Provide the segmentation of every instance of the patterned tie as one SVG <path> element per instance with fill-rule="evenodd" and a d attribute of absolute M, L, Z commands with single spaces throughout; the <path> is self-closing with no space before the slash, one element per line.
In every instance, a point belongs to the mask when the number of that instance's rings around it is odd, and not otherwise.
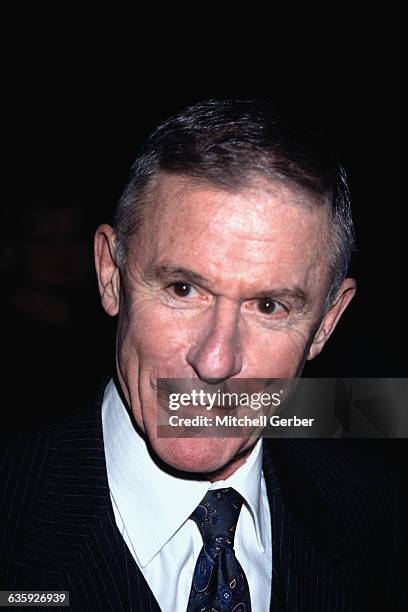
<path fill-rule="evenodd" d="M 251 608 L 249 588 L 245 574 L 235 555 L 233 546 L 236 526 L 244 498 L 232 488 L 225 488 L 208 491 L 205 497 L 190 517 L 196 522 L 203 539 L 203 545 L 196 563 L 188 605 L 187 612 L 250 612 Z"/>

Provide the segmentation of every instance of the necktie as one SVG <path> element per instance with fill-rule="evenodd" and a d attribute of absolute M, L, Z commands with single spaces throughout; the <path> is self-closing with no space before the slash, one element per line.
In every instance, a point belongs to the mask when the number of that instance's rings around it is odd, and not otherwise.
<path fill-rule="evenodd" d="M 244 498 L 232 488 L 225 488 L 208 491 L 205 497 L 190 517 L 196 522 L 203 539 L 203 545 L 196 563 L 188 605 L 187 612 L 250 612 L 251 608 L 249 588 L 245 574 L 235 555 L 233 546 L 236 526 Z"/>

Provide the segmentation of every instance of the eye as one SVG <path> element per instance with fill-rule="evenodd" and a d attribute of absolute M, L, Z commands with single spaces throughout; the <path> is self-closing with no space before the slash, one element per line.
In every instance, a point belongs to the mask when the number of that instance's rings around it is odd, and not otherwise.
<path fill-rule="evenodd" d="M 286 308 L 279 302 L 271 298 L 264 298 L 259 300 L 257 304 L 258 310 L 263 314 L 268 315 L 272 315 L 277 313 L 286 311 Z"/>
<path fill-rule="evenodd" d="M 182 298 L 191 297 L 198 293 L 197 292 L 195 288 L 191 285 L 187 283 L 177 282 L 179 283 L 174 283 L 169 286 L 169 287 L 176 296 Z"/>

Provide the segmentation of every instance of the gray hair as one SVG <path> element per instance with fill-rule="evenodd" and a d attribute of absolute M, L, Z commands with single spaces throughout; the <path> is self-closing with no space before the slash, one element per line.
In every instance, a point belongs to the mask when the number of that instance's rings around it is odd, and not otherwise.
<path fill-rule="evenodd" d="M 151 197 L 158 177 L 165 173 L 177 174 L 201 183 L 207 183 L 228 191 L 242 190 L 260 176 L 272 181 L 283 181 L 308 193 L 316 205 L 324 205 L 328 211 L 330 223 L 330 282 L 325 307 L 331 304 L 347 272 L 354 247 L 354 231 L 351 212 L 349 188 L 345 171 L 332 147 L 323 133 L 307 125 L 303 119 L 278 112 L 264 100 L 210 100 L 193 105 L 175 115 L 156 128 L 141 149 L 132 168 L 128 183 L 118 203 L 114 223 L 117 239 L 117 262 L 121 267 L 125 264 L 130 239 L 147 220 Z"/>

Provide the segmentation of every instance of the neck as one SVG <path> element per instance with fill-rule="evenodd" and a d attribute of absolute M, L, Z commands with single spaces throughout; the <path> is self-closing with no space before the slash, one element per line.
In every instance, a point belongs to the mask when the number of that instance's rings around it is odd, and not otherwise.
<path fill-rule="evenodd" d="M 237 469 L 243 465 L 253 450 L 253 446 L 251 448 L 244 450 L 241 454 L 237 456 L 228 464 L 219 469 L 214 472 L 209 473 L 205 474 L 200 474 L 200 479 L 207 480 L 211 482 L 216 482 L 220 480 L 224 480 L 231 476 Z"/>

